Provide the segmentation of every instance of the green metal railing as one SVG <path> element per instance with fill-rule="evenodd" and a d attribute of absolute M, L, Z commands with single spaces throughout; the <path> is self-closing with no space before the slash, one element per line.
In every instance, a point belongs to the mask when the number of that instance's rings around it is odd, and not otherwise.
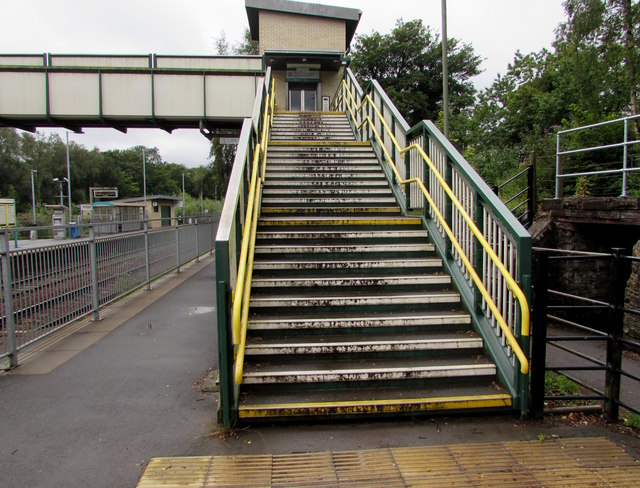
<path fill-rule="evenodd" d="M 261 185 L 264 178 L 266 155 L 266 145 L 274 109 L 273 82 L 269 67 L 264 78 L 259 80 L 252 118 L 244 120 L 215 242 L 216 266 L 217 321 L 220 389 L 218 412 L 218 422 L 228 427 L 237 421 L 237 409 L 240 381 L 235 377 L 239 374 L 242 378 L 243 336 L 246 326 L 252 267 L 252 243 L 255 238 L 255 228 L 260 207 Z"/>
<path fill-rule="evenodd" d="M 471 314 L 474 325 L 485 341 L 489 353 L 497 364 L 500 378 L 514 399 L 514 407 L 525 413 L 528 406 L 529 308 L 531 281 L 531 236 L 431 121 L 422 121 L 411 129 L 376 81 L 372 81 L 364 91 L 359 87 L 352 72 L 347 68 L 344 80 L 334 98 L 334 108 L 347 112 L 354 130 L 361 140 L 371 140 L 403 211 L 419 210 L 446 268 L 461 293 L 461 297 Z"/>

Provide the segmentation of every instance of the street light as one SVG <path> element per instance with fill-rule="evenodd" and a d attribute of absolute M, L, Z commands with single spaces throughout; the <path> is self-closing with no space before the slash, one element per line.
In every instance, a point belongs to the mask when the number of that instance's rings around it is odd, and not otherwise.
<path fill-rule="evenodd" d="M 53 178 L 53 182 L 58 183 L 59 187 L 60 203 L 61 207 L 64 207 L 64 202 L 63 191 L 62 186 L 63 188 L 63 182 L 64 182 L 68 183 L 68 179 L 65 177 L 61 179 L 57 178 Z"/>
<path fill-rule="evenodd" d="M 443 81 L 443 106 L 444 128 L 444 135 L 447 139 L 449 136 L 449 109 L 448 76 L 448 54 L 447 23 L 446 4 L 446 0 L 442 0 L 442 59 Z"/>
<path fill-rule="evenodd" d="M 35 200 L 34 179 L 34 173 L 38 173 L 36 169 L 31 169 L 31 187 L 32 197 L 33 219 L 33 224 L 35 227 L 36 223 L 36 205 Z"/>

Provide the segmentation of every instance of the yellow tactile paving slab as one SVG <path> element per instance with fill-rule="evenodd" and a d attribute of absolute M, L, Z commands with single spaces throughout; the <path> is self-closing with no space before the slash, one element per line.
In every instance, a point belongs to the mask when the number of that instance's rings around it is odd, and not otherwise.
<path fill-rule="evenodd" d="M 138 488 L 289 487 L 486 487 L 640 487 L 640 463 L 622 449 L 605 438 L 573 438 L 567 439 L 521 441 L 330 452 L 271 455 L 215 456 L 152 459 L 138 484 Z"/>

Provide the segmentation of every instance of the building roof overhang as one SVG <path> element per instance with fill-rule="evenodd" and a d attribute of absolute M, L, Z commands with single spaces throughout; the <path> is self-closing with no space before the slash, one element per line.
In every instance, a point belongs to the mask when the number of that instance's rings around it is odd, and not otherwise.
<path fill-rule="evenodd" d="M 275 70 L 284 70 L 293 65 L 318 69 L 321 71 L 338 71 L 341 67 L 348 66 L 350 59 L 344 56 L 342 52 L 338 51 L 289 50 L 267 50 L 264 54 L 266 67 L 270 67 Z"/>

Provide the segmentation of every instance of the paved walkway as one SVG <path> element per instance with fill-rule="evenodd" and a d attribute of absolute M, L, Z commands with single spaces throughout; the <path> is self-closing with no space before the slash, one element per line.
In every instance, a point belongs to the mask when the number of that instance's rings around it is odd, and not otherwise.
<path fill-rule="evenodd" d="M 442 487 L 528 487 L 547 486 L 570 487 L 600 486 L 613 487 L 636 487 L 640 473 L 640 464 L 623 450 L 603 437 L 582 439 L 564 439 L 545 441 L 516 441 L 485 444 L 468 444 L 277 455 L 227 456 L 153 459 L 139 484 L 139 488 L 198 487 L 306 487 L 310 486 L 331 487 L 405 487 L 409 486 Z"/>
<path fill-rule="evenodd" d="M 135 487 L 152 458 L 192 456 L 229 459 L 247 455 L 274 456 L 295 454 L 439 447 L 476 444 L 479 452 L 488 444 L 530 441 L 531 448 L 590 437 L 605 438 L 614 454 L 623 449 L 634 459 L 640 459 L 640 440 L 633 436 L 578 419 L 572 422 L 551 416 L 544 421 L 521 420 L 508 416 L 480 416 L 388 419 L 375 421 L 262 424 L 239 430 L 218 432 L 215 424 L 216 396 L 201 394 L 197 385 L 209 370 L 217 367 L 215 320 L 214 265 L 210 258 L 162 281 L 150 292 L 143 292 L 113 306 L 99 323 L 69 329 L 66 339 L 21 356 L 22 365 L 11 373 L 0 374 L 0 486 L 5 487 Z"/>

